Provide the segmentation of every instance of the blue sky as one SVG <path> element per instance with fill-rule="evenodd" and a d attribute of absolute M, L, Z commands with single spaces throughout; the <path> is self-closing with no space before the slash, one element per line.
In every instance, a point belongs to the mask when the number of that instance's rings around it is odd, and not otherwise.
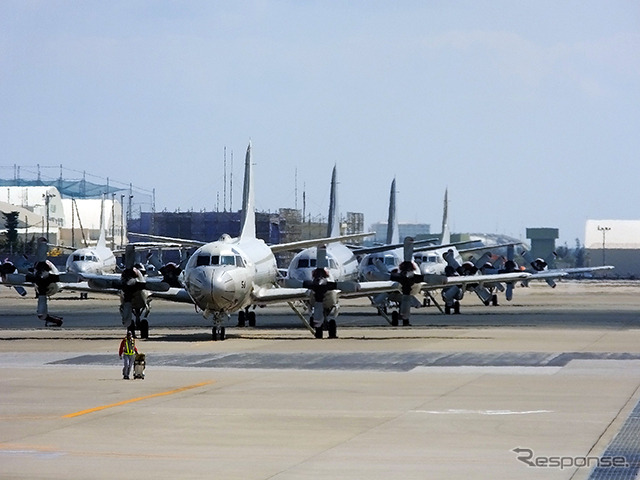
<path fill-rule="evenodd" d="M 586 219 L 637 219 L 640 202 L 640 3 L 631 1 L 347 1 L 11 1 L 0 2 L 0 165 L 58 165 L 156 190 L 156 209 L 210 210 L 223 203 L 223 152 L 234 156 L 234 209 L 239 208 L 244 151 L 252 140 L 255 164 L 257 208 L 263 210 L 301 206 L 304 190 L 308 214 L 327 214 L 331 168 L 337 164 L 341 211 L 363 211 L 367 224 L 386 219 L 389 185 L 397 178 L 399 221 L 432 223 L 432 231 L 439 231 L 444 190 L 449 189 L 451 230 L 504 233 L 524 239 L 526 227 L 559 227 L 561 243 L 583 242 Z"/>

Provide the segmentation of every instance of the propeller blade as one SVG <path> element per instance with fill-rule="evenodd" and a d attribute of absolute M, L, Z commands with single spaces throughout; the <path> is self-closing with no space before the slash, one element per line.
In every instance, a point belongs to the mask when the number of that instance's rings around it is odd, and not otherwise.
<path fill-rule="evenodd" d="M 38 240 L 36 258 L 37 258 L 37 262 L 44 262 L 47 260 L 47 256 L 49 247 L 47 239 L 41 236 Z"/>
<path fill-rule="evenodd" d="M 135 249 L 133 245 L 129 244 L 128 244 L 125 249 L 124 258 L 124 265 L 126 269 L 131 269 L 134 267 L 135 261 Z"/>
<path fill-rule="evenodd" d="M 326 245 L 319 245 L 317 248 L 317 254 L 316 267 L 321 269 L 325 269 L 328 268 L 327 249 Z"/>
<path fill-rule="evenodd" d="M 413 238 L 408 236 L 409 237 L 405 237 L 403 245 L 403 259 L 405 262 L 409 262 L 413 261 L 414 245 L 414 240 Z"/>

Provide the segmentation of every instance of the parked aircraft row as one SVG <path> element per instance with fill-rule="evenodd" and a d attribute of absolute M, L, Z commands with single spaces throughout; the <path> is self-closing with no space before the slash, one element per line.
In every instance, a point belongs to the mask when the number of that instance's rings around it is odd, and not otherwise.
<path fill-rule="evenodd" d="M 31 273 L 21 274 L 5 263 L 1 268 L 2 283 L 20 288 L 32 284 L 38 298 L 38 316 L 47 323 L 61 324 L 62 318 L 48 314 L 46 298 L 61 289 L 109 291 L 120 295 L 123 324 L 130 330 L 140 330 L 142 338 L 148 335 L 149 296 L 193 304 L 207 318 L 213 321 L 212 339 L 225 339 L 225 326 L 231 315 L 237 312 L 239 324 L 255 325 L 255 306 L 288 302 L 317 338 L 337 336 L 337 319 L 342 298 L 369 296 L 373 305 L 393 325 L 409 325 L 411 307 L 420 305 L 418 298 L 423 295 L 435 301 L 432 292 L 439 289 L 447 312 L 458 312 L 464 291 L 473 291 L 487 304 L 501 288 L 511 292 L 514 284 L 538 278 L 550 281 L 572 273 L 568 270 L 549 271 L 543 261 L 531 262 L 540 268 L 532 273 L 518 268 L 510 257 L 501 265 L 488 263 L 488 253 L 473 263 L 463 261 L 456 244 L 449 242 L 446 193 L 442 235 L 437 245 L 408 238 L 400 243 L 396 219 L 395 178 L 391 185 L 387 241 L 386 245 L 367 248 L 350 248 L 345 243 L 371 234 L 339 235 L 338 221 L 336 168 L 332 174 L 327 237 L 270 246 L 256 236 L 254 182 L 252 170 L 252 149 L 249 143 L 245 158 L 241 231 L 238 237 L 222 236 L 219 240 L 200 245 L 182 267 L 171 263 L 158 269 L 161 276 L 147 277 L 141 265 L 135 263 L 135 246 L 130 243 L 125 254 L 125 269 L 116 274 L 114 254 L 106 246 L 103 235 L 94 249 L 80 249 L 68 258 L 66 272 L 60 272 L 46 258 L 46 239 L 40 241 L 37 261 Z M 275 254 L 282 251 L 298 251 L 290 264 L 284 281 L 279 275 Z M 180 239 L 160 239 L 156 239 L 181 243 Z M 387 314 L 389 309 L 393 309 L 390 320 Z M 190 246 L 201 243 L 189 241 Z"/>

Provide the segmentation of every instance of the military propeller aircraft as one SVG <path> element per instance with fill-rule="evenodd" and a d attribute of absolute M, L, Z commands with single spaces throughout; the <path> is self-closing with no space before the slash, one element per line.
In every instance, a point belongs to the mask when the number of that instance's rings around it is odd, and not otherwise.
<path fill-rule="evenodd" d="M 212 334 L 214 340 L 223 340 L 227 337 L 224 325 L 232 313 L 238 312 L 239 321 L 243 321 L 247 316 L 250 323 L 255 323 L 255 310 L 249 310 L 252 306 L 286 302 L 306 301 L 315 293 L 307 287 L 277 287 L 278 271 L 274 253 L 303 249 L 308 247 L 363 238 L 361 234 L 307 240 L 269 246 L 256 236 L 255 207 L 251 143 L 249 144 L 245 158 L 245 172 L 243 190 L 242 218 L 240 236 L 233 238 L 225 234 L 219 240 L 202 245 L 192 254 L 180 276 L 183 288 L 153 294 L 159 298 L 194 303 L 206 318 L 212 318 L 214 324 Z"/>
<path fill-rule="evenodd" d="M 553 268 L 548 268 L 553 259 L 534 258 L 528 250 L 524 249 L 520 249 L 520 254 L 524 260 L 528 263 L 528 267 L 518 265 L 515 260 L 515 247 L 510 245 L 507 249 L 507 256 L 499 259 L 495 264 L 486 266 L 482 269 L 484 273 L 498 273 L 524 271 L 530 273 L 530 277 L 518 283 L 524 286 L 528 286 L 531 281 L 535 280 L 544 281 L 552 288 L 557 287 L 556 280 L 576 275 L 586 274 L 598 271 L 612 270 L 615 267 L 610 265 L 589 267 Z M 507 301 L 511 301 L 513 297 L 513 292 L 516 282 L 506 282 L 505 297 Z M 555 251 L 551 255 L 555 257 Z"/>
<path fill-rule="evenodd" d="M 304 303 L 310 314 L 308 326 L 317 338 L 322 338 L 325 329 L 331 339 L 337 336 L 337 319 L 339 312 L 339 299 L 361 297 L 383 292 L 399 291 L 399 284 L 390 280 L 358 282 L 358 261 L 356 255 L 366 253 L 367 248 L 359 247 L 350 247 L 341 242 L 335 241 L 314 247 L 306 248 L 295 255 L 290 263 L 284 284 L 289 287 L 302 287 L 310 289 L 313 293 Z M 337 193 L 336 166 L 334 166 L 332 173 L 327 236 L 335 238 L 339 237 L 339 226 Z M 306 322 L 302 314 L 292 305 L 296 313 Z M 386 248 L 395 248 L 394 245 Z"/>
<path fill-rule="evenodd" d="M 385 252 L 367 255 L 360 262 L 360 278 L 381 280 L 386 279 L 397 282 L 402 286 L 399 292 L 378 295 L 371 298 L 373 303 L 381 314 L 385 315 L 387 306 L 396 304 L 399 309 L 393 311 L 389 323 L 394 326 L 400 324 L 409 325 L 410 308 L 423 305 L 418 300 L 418 295 L 425 295 L 432 299 L 431 290 L 441 290 L 443 299 L 451 305 L 455 305 L 466 288 L 482 289 L 485 282 L 507 281 L 526 278 L 529 274 L 514 272 L 493 277 L 484 275 L 462 276 L 451 270 L 431 270 L 428 262 L 416 262 L 416 251 L 429 252 L 420 256 L 421 258 L 438 257 L 444 252 L 454 252 L 457 246 L 473 242 L 463 242 L 451 243 L 447 222 L 447 201 L 445 192 L 445 210 L 443 216 L 443 229 L 442 242 L 437 245 L 425 245 L 415 248 L 415 241 L 409 237 L 405 238 L 403 248 Z M 398 236 L 397 232 L 395 178 L 391 184 L 387 239 L 390 243 Z M 436 261 L 436 265 L 443 267 L 442 262 Z"/>
<path fill-rule="evenodd" d="M 23 297 L 26 293 L 23 286 L 29 285 L 34 287 L 37 300 L 37 315 L 39 319 L 44 320 L 46 326 L 61 326 L 63 317 L 50 314 L 48 308 L 48 298 L 72 283 L 77 282 L 78 276 L 72 273 L 60 272 L 57 268 L 47 257 L 49 246 L 47 238 L 41 237 L 37 243 L 36 263 L 26 272 L 19 272 L 17 267 L 9 262 L 4 262 L 0 270 L 3 284 L 14 286 Z"/>
<path fill-rule="evenodd" d="M 106 231 L 103 225 L 101 225 L 100 234 L 96 245 L 92 247 L 84 247 L 76 250 L 68 256 L 66 263 L 66 271 L 70 273 L 83 274 L 106 274 L 115 273 L 117 266 L 114 252 L 107 246 L 106 239 Z"/>

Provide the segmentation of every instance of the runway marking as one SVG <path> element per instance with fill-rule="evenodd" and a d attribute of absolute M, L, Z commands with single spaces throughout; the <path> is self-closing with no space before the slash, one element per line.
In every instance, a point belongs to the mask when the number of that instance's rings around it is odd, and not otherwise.
<path fill-rule="evenodd" d="M 535 410 L 523 411 L 501 410 L 476 410 L 454 409 L 449 409 L 451 410 L 440 411 L 418 410 L 414 410 L 415 413 L 440 414 L 468 414 L 491 415 L 525 415 L 532 414 L 549 413 L 553 412 L 549 410 Z"/>
<path fill-rule="evenodd" d="M 191 385 L 168 391 L 135 398 L 107 405 L 97 407 L 65 415 L 61 418 L 72 418 L 103 410 L 144 400 L 158 397 L 170 395 L 212 384 L 214 381 L 206 381 L 197 384 Z"/>

